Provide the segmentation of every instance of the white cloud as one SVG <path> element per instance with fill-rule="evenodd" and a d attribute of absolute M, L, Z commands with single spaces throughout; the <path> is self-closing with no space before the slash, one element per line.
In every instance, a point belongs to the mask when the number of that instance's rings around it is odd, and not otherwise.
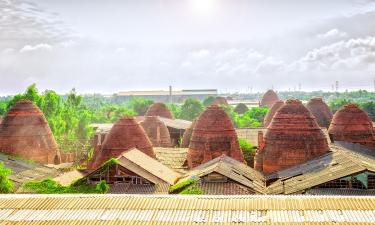
<path fill-rule="evenodd" d="M 41 44 L 33 45 L 26 45 L 22 48 L 20 49 L 20 53 L 36 51 L 40 50 L 45 51 L 50 51 L 52 50 L 52 46 L 48 44 L 42 43 Z"/>
<path fill-rule="evenodd" d="M 192 57 L 199 59 L 204 58 L 210 55 L 210 51 L 206 49 L 202 49 L 198 51 L 191 52 Z"/>
<path fill-rule="evenodd" d="M 373 66 L 375 63 L 374 59 L 375 53 L 375 36 L 363 38 L 351 39 L 347 41 L 341 41 L 309 51 L 304 57 L 294 63 L 293 68 L 299 71 L 305 71 L 313 69 L 316 70 L 329 70 L 333 69 L 337 70 L 354 69 L 361 69 L 363 70 Z"/>
<path fill-rule="evenodd" d="M 349 35 L 345 32 L 341 31 L 337 29 L 333 29 L 328 31 L 327 32 L 322 34 L 319 34 L 316 36 L 320 39 L 340 39 L 345 38 Z"/>

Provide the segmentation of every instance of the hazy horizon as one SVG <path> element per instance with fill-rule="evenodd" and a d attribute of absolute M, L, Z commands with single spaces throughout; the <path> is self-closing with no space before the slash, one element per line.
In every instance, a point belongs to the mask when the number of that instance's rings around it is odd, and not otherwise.
<path fill-rule="evenodd" d="M 36 83 L 40 91 L 51 89 L 63 94 L 74 88 L 80 93 L 94 93 L 113 94 L 121 91 L 138 90 L 167 90 L 170 84 L 176 89 L 199 89 L 214 88 L 222 92 L 245 92 L 251 88 L 253 92 L 264 91 L 273 87 L 276 90 L 297 90 L 300 83 L 302 90 L 330 90 L 335 81 L 339 81 L 340 91 L 363 89 L 374 91 L 375 65 L 375 2 L 370 0 L 335 0 L 329 1 L 265 0 L 239 1 L 221 0 L 144 1 L 96 0 L 13 0 L 0 0 L 0 95 L 12 95 L 24 91 L 29 84 Z"/>

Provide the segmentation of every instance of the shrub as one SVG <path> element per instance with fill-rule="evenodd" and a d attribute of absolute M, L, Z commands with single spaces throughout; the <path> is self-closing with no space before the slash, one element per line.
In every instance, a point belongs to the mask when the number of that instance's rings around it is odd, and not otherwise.
<path fill-rule="evenodd" d="M 106 193 L 108 191 L 109 187 L 110 186 L 106 183 L 107 182 L 103 180 L 101 181 L 96 185 L 95 190 L 99 192 L 100 193 Z"/>
<path fill-rule="evenodd" d="M 22 186 L 26 190 L 30 190 L 40 194 L 54 194 L 77 193 L 105 193 L 107 192 L 109 187 L 106 183 L 105 181 L 102 181 L 95 186 L 96 185 L 90 185 L 86 183 L 81 179 L 75 182 L 68 186 L 64 186 L 49 178 L 39 181 L 31 181 L 27 182 Z"/>
<path fill-rule="evenodd" d="M 239 144 L 242 151 L 245 159 L 248 163 L 253 161 L 254 156 L 256 151 L 256 148 L 245 139 L 241 138 L 239 138 Z"/>
<path fill-rule="evenodd" d="M 13 191 L 13 183 L 9 178 L 9 176 L 12 172 L 12 170 L 8 168 L 4 167 L 3 163 L 1 161 L 0 164 L 0 193 L 9 193 Z"/>
<path fill-rule="evenodd" d="M 181 190 L 180 194 L 184 194 L 199 195 L 203 194 L 203 191 L 195 184 L 193 185 L 188 187 L 182 191 Z"/>
<path fill-rule="evenodd" d="M 169 188 L 169 193 L 175 193 L 179 192 L 183 190 L 187 187 L 191 185 L 196 183 L 197 182 L 196 180 L 192 178 L 189 178 L 187 179 L 177 183 Z"/>

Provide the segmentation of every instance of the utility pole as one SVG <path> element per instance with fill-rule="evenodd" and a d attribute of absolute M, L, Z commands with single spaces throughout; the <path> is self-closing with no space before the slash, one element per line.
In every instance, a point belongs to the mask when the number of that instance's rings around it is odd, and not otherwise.
<path fill-rule="evenodd" d="M 172 104 L 172 87 L 170 84 L 169 89 L 169 103 Z"/>
<path fill-rule="evenodd" d="M 335 84 L 336 92 L 338 92 L 339 88 L 339 81 L 336 81 Z"/>

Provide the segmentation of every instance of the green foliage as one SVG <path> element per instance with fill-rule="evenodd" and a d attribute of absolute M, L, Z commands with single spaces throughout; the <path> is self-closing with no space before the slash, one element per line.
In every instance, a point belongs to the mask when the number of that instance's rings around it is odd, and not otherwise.
<path fill-rule="evenodd" d="M 176 119 L 180 118 L 181 112 L 181 106 L 180 106 L 176 104 L 167 104 L 168 109 L 170 110 L 173 116 L 173 118 L 178 118 Z"/>
<path fill-rule="evenodd" d="M 252 161 L 256 151 L 256 148 L 245 139 L 241 138 L 238 139 L 240 147 L 243 153 L 244 157 L 247 162 Z"/>
<path fill-rule="evenodd" d="M 142 116 L 146 113 L 150 105 L 152 105 L 154 102 L 150 100 L 139 98 L 132 98 L 129 103 L 129 105 L 132 109 L 137 115 Z"/>
<path fill-rule="evenodd" d="M 216 97 L 210 96 L 206 97 L 203 101 L 203 105 L 206 107 L 210 105 L 214 102 L 215 98 Z"/>
<path fill-rule="evenodd" d="M 203 110 L 203 106 L 201 102 L 195 99 L 189 98 L 190 99 L 186 99 L 184 103 L 181 107 L 181 110 L 179 118 L 191 121 L 198 117 Z"/>
<path fill-rule="evenodd" d="M 13 183 L 9 178 L 9 176 L 12 172 L 12 170 L 3 166 L 5 165 L 1 162 L 0 163 L 0 193 L 9 193 L 13 191 Z"/>
<path fill-rule="evenodd" d="M 341 99 L 336 99 L 329 102 L 329 106 L 333 112 L 335 112 L 341 108 L 343 106 L 347 104 L 349 104 L 352 102 L 347 99 L 343 99 L 339 98 Z"/>
<path fill-rule="evenodd" d="M 6 113 L 7 109 L 7 101 L 0 101 L 0 116 L 2 116 Z"/>
<path fill-rule="evenodd" d="M 79 193 L 106 193 L 109 187 L 108 186 L 105 181 L 102 181 L 96 185 L 92 185 L 86 184 L 87 183 L 81 181 L 79 182 L 75 182 L 72 184 L 68 186 L 64 186 L 49 178 L 39 181 L 29 181 L 24 184 L 23 187 L 26 191 L 33 191 L 40 194 L 56 194 Z"/>
<path fill-rule="evenodd" d="M 180 192 L 180 194 L 198 195 L 199 195 L 203 194 L 203 191 L 196 185 L 192 185 L 188 187 L 187 188 Z"/>
<path fill-rule="evenodd" d="M 260 127 L 262 123 L 264 118 L 268 111 L 268 108 L 264 107 L 256 107 L 252 108 L 242 115 L 237 115 L 239 114 L 235 113 L 234 120 L 236 127 L 241 128 L 255 128 Z"/>
<path fill-rule="evenodd" d="M 196 183 L 198 181 L 195 179 L 190 178 L 186 179 L 177 183 L 169 188 L 169 193 L 178 193 L 185 189 L 187 187 L 191 185 Z"/>
<path fill-rule="evenodd" d="M 107 192 L 109 188 L 109 186 L 106 182 L 106 181 L 103 180 L 101 181 L 96 185 L 95 189 L 98 193 L 102 193 L 103 194 Z"/>

